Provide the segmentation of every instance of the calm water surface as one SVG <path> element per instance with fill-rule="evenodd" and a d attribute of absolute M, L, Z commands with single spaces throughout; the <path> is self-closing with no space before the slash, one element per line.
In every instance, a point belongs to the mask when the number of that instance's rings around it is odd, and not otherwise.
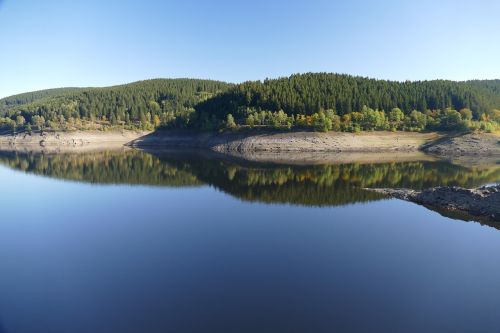
<path fill-rule="evenodd" d="M 500 165 L 462 166 L 445 162 L 411 162 L 301 166 L 273 165 L 177 154 L 158 155 L 129 151 L 92 153 L 78 155 L 0 154 L 0 269 L 0 333 L 48 332 L 103 333 L 124 332 L 500 332 L 500 231 L 494 227 L 447 218 L 418 205 L 384 198 L 362 189 L 366 187 L 399 187 L 422 188 L 440 185 L 478 186 L 500 181 Z"/>

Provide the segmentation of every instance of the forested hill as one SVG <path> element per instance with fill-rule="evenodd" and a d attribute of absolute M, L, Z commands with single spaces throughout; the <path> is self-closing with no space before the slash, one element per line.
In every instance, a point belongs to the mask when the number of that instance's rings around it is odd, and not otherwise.
<path fill-rule="evenodd" d="M 469 81 L 465 82 L 465 84 L 484 90 L 488 91 L 491 93 L 495 94 L 497 99 L 497 103 L 498 103 L 500 96 L 500 80 L 471 80 L 473 81 Z"/>
<path fill-rule="evenodd" d="M 323 131 L 402 130 L 412 131 L 433 130 L 474 130 L 497 131 L 500 118 L 500 97 L 498 80 L 457 82 L 444 80 L 405 82 L 379 80 L 340 74 L 320 73 L 296 74 L 285 78 L 241 83 L 196 106 L 199 127 L 204 128 L 220 127 L 237 128 L 243 126 L 251 127 L 296 128 L 311 129 Z"/>
<path fill-rule="evenodd" d="M 389 111 L 394 108 L 400 108 L 406 115 L 414 110 L 421 111 L 451 108 L 457 110 L 465 108 L 472 109 L 475 119 L 479 119 L 480 115 L 500 107 L 500 80 L 459 82 L 439 80 L 431 81 L 401 82 L 371 79 L 346 75 L 322 73 L 297 74 L 284 78 L 243 83 L 212 99 L 200 104 L 197 109 L 201 114 L 214 115 L 221 119 L 230 113 L 236 118 L 245 117 L 245 107 L 274 111 L 282 110 L 289 115 L 311 115 L 320 111 L 330 109 L 335 110 L 336 114 L 341 115 L 362 111 L 363 106 L 375 109 Z"/>
<path fill-rule="evenodd" d="M 27 130 L 38 129 L 47 129 L 62 130 L 78 128 L 83 129 L 94 129 L 109 126 L 120 126 L 132 129 L 136 128 L 153 129 L 163 123 L 170 123 L 178 127 L 186 127 L 190 120 L 196 104 L 228 89 L 230 84 L 218 81 L 191 79 L 154 79 L 116 86 L 103 88 L 91 88 L 75 89 L 71 88 L 50 90 L 32 93 L 5 98 L 9 107 L 0 108 L 0 128 L 14 129 L 27 128 Z"/>
<path fill-rule="evenodd" d="M 318 73 L 306 73 L 283 78 L 249 82 L 235 85 L 218 81 L 189 79 L 157 79 L 104 88 L 62 88 L 18 95 L 0 100 L 0 131 L 60 130 L 117 128 L 152 130 L 158 128 L 190 128 L 198 130 L 212 130 L 248 128 L 309 129 L 324 131 L 402 130 L 411 131 L 436 130 L 475 130 L 494 131 L 499 130 L 500 116 L 500 80 L 483 80 L 458 82 L 441 80 L 409 82 L 379 80 L 340 74 Z"/>
<path fill-rule="evenodd" d="M 65 87 L 67 88 L 61 88 L 49 89 L 19 94 L 0 99 L 0 111 L 4 111 L 9 108 L 25 104 L 28 104 L 40 99 L 58 96 L 64 95 L 69 93 L 73 93 L 84 90 L 87 88 Z"/>

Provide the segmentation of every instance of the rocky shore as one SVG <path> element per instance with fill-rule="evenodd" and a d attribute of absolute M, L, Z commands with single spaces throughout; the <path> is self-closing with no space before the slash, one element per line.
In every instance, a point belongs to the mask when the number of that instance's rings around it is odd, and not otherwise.
<path fill-rule="evenodd" d="M 133 147 L 186 148 L 202 148 L 224 153 L 231 152 L 333 152 L 401 152 L 418 151 L 423 145 L 440 137 L 437 133 L 385 132 L 366 132 L 358 133 L 330 132 L 326 133 L 312 132 L 240 132 L 208 133 L 161 131 L 136 139 L 129 144 Z"/>
<path fill-rule="evenodd" d="M 433 142 L 424 145 L 423 150 L 429 153 L 445 156 L 479 156 L 496 155 L 500 156 L 500 136 L 495 134 L 483 133 L 471 133 L 467 134 L 461 134 L 445 136 Z"/>
<path fill-rule="evenodd" d="M 221 153 L 250 155 L 254 157 L 258 154 L 299 156 L 303 154 L 332 153 L 363 153 L 377 154 L 421 152 L 450 157 L 463 156 L 500 156 L 500 137 L 493 134 L 453 134 L 402 132 L 386 132 L 382 131 L 355 133 L 333 132 L 324 133 L 300 131 L 284 132 L 260 131 L 240 131 L 219 133 L 213 132 L 177 131 L 158 131 L 154 132 L 121 130 L 99 131 L 45 132 L 8 134 L 0 135 L 0 150 L 78 150 L 124 146 L 151 150 L 158 149 L 206 149 Z"/>
<path fill-rule="evenodd" d="M 130 142 L 136 139 L 150 134 L 152 132 L 139 131 L 116 130 L 112 131 L 82 131 L 60 132 L 47 132 L 21 133 L 0 135 L 0 150 L 5 150 L 10 151 L 14 150 L 23 151 L 46 151 L 53 152 L 76 151 L 82 151 L 106 149 L 123 147 Z"/>
<path fill-rule="evenodd" d="M 467 156 L 500 156 L 500 136 L 495 134 L 479 133 L 466 133 L 454 134 L 442 133 L 388 132 L 382 131 L 357 133 L 333 132 L 324 133 L 314 132 L 243 132 L 207 133 L 159 131 L 139 138 L 131 142 L 129 146 L 143 148 L 197 148 L 208 149 L 223 153 L 243 153 L 249 155 L 259 153 L 317 153 L 321 152 L 340 153 L 386 153 L 393 152 L 406 153 L 419 151 L 435 155 L 448 157 Z"/>
<path fill-rule="evenodd" d="M 491 221 L 500 222 L 500 185 L 485 187 L 474 189 L 466 189 L 458 187 L 439 187 L 417 191 L 409 189 L 368 189 L 368 190 L 383 194 L 391 197 L 416 203 L 437 211 L 447 216 L 482 221 Z"/>

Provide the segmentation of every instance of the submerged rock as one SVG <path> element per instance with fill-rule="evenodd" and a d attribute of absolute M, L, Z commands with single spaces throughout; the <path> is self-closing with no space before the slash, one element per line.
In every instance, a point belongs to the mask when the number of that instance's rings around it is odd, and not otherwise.
<path fill-rule="evenodd" d="M 408 189 L 370 189 L 370 190 L 396 198 L 420 204 L 437 211 L 445 215 L 462 219 L 471 219 L 479 221 L 491 221 L 500 222 L 500 185 L 495 186 L 482 187 L 475 189 L 468 189 L 457 187 L 448 187 L 450 186 L 432 188 L 419 191 Z"/>

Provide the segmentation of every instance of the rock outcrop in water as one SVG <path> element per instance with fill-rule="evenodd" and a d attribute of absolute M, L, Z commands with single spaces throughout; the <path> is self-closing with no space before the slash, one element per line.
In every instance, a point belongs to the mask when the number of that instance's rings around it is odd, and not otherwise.
<path fill-rule="evenodd" d="M 431 209 L 451 217 L 463 219 L 471 219 L 481 221 L 491 221 L 500 222 L 500 185 L 489 187 L 482 187 L 475 189 L 468 189 L 457 187 L 448 187 L 450 186 L 432 188 L 418 191 L 407 189 L 370 189 L 373 191 L 393 197 L 423 205 Z"/>

